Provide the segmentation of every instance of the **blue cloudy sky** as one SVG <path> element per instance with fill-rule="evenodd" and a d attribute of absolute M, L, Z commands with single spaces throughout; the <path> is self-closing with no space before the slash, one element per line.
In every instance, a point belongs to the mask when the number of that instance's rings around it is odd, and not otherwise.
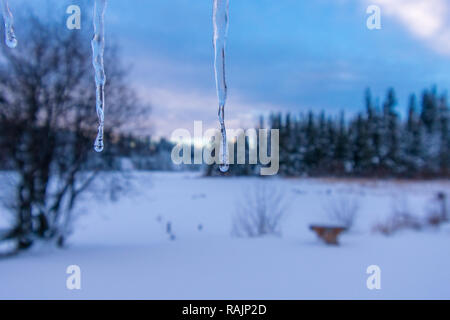
<path fill-rule="evenodd" d="M 227 71 L 229 94 L 226 116 L 230 127 L 250 126 L 260 114 L 277 110 L 298 113 L 309 110 L 326 111 L 334 115 L 341 110 L 351 113 L 363 109 L 363 90 L 370 86 L 374 95 L 382 97 L 388 87 L 393 86 L 397 91 L 400 103 L 399 111 L 403 111 L 409 94 L 435 84 L 443 91 L 450 88 L 450 1 L 444 0 L 230 0 L 230 23 L 227 47 Z M 205 126 L 216 127 L 216 100 L 213 68 L 211 0 L 109 0 L 106 19 L 107 37 L 121 44 L 124 60 L 133 66 L 131 82 L 144 100 L 151 103 L 153 131 L 154 135 L 168 135 L 178 127 L 192 129 L 194 120 L 204 120 Z M 366 10 L 369 4 L 380 5 L 382 29 L 369 31 L 366 26 Z M 81 32 L 92 32 L 90 25 L 83 25 Z M 63 0 L 70 4 L 78 1 Z M 15 0 L 10 0 L 12 8 Z"/>

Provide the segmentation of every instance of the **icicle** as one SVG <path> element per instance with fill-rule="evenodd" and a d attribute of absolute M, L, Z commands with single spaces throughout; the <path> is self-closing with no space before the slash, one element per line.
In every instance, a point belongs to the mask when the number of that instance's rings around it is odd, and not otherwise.
<path fill-rule="evenodd" d="M 13 16 L 9 8 L 8 0 L 1 0 L 2 2 L 2 10 L 5 28 L 5 42 L 9 48 L 15 48 L 17 45 L 17 40 L 14 31 L 14 26 L 13 28 L 14 21 Z"/>
<path fill-rule="evenodd" d="M 103 138 L 104 124 L 104 116 L 105 100 L 104 89 L 106 80 L 103 57 L 105 45 L 104 30 L 104 17 L 107 4 L 107 0 L 95 0 L 94 9 L 94 36 L 91 42 L 93 57 L 93 64 L 95 71 L 96 95 L 96 110 L 99 122 L 98 130 L 98 134 L 94 144 L 94 148 L 97 153 L 103 151 L 104 145 Z"/>
<path fill-rule="evenodd" d="M 221 159 L 220 170 L 225 173 L 229 168 L 228 155 L 228 149 L 225 125 L 224 114 L 227 95 L 227 89 L 225 73 L 225 51 L 228 28 L 228 16 L 229 0 L 214 0 L 213 9 L 214 41 L 215 59 L 214 63 L 216 84 L 219 106 L 218 114 L 221 130 L 222 138 Z"/>

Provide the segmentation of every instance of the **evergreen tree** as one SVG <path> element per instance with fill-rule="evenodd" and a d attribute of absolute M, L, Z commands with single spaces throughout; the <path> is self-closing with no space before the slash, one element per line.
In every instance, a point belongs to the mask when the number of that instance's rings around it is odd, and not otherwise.
<path fill-rule="evenodd" d="M 340 116 L 339 127 L 338 125 L 337 136 L 335 140 L 334 154 L 335 166 L 337 169 L 338 173 L 342 173 L 346 170 L 346 166 L 348 162 L 349 154 L 349 140 L 346 123 L 345 122 L 345 115 L 343 111 Z"/>
<path fill-rule="evenodd" d="M 409 101 L 408 112 L 408 116 L 405 127 L 405 132 L 403 136 L 402 143 L 402 158 L 406 168 L 407 175 L 414 175 L 417 171 L 417 170 L 423 166 L 422 156 L 422 124 L 419 116 L 417 112 L 417 104 L 415 95 L 411 95 Z"/>
<path fill-rule="evenodd" d="M 437 108 L 436 89 L 434 86 L 431 91 L 425 90 L 422 95 L 422 102 L 421 119 L 428 133 L 432 132 L 436 123 Z"/>
<path fill-rule="evenodd" d="M 376 172 L 380 163 L 381 154 L 380 151 L 381 138 L 380 125 L 380 121 L 379 116 L 375 107 L 373 103 L 370 89 L 367 89 L 365 94 L 366 116 L 367 129 L 368 141 L 368 156 L 370 159 L 371 174 L 372 173 Z"/>
<path fill-rule="evenodd" d="M 351 126 L 352 130 L 351 136 L 352 144 L 352 152 L 353 172 L 361 174 L 369 168 L 370 160 L 370 150 L 368 144 L 369 139 L 368 139 L 366 123 L 362 115 L 358 114 L 356 119 Z"/>
<path fill-rule="evenodd" d="M 317 173 L 321 174 L 321 172 L 327 164 L 327 157 L 330 147 L 328 136 L 327 126 L 326 122 L 325 113 L 321 112 L 318 123 L 317 138 L 317 143 L 315 147 L 315 155 L 318 167 L 319 172 Z"/>
<path fill-rule="evenodd" d="M 316 156 L 317 142 L 317 132 L 315 124 L 313 112 L 312 114 L 311 110 L 308 114 L 307 122 L 305 128 L 305 154 L 304 158 L 305 164 L 309 170 L 313 170 L 317 168 L 317 160 Z"/>
<path fill-rule="evenodd" d="M 440 164 L 440 171 L 447 174 L 449 170 L 450 166 L 450 143 L 449 110 L 446 97 L 443 96 L 440 101 L 439 108 L 439 116 L 440 138 L 440 154 L 439 158 Z"/>
<path fill-rule="evenodd" d="M 395 110 L 395 106 L 397 105 L 397 101 L 394 89 L 390 88 L 387 93 L 385 101 L 383 105 L 383 128 L 384 130 L 383 135 L 385 147 L 385 156 L 384 163 L 388 168 L 388 169 L 393 171 L 397 170 L 396 166 L 398 163 L 398 158 L 399 144 L 398 139 L 399 135 L 398 128 L 398 116 Z"/>

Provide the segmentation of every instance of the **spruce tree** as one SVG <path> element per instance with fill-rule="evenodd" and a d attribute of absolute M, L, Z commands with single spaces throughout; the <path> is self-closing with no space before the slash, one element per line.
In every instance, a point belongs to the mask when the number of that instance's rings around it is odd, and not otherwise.
<path fill-rule="evenodd" d="M 398 116 L 395 110 L 395 107 L 397 104 L 394 88 L 389 88 L 387 94 L 385 101 L 383 105 L 383 126 L 384 130 L 383 135 L 383 139 L 385 146 L 385 156 L 384 163 L 390 171 L 395 171 L 399 168 L 396 168 L 398 161 L 399 144 L 398 139 L 399 135 L 398 128 Z"/>

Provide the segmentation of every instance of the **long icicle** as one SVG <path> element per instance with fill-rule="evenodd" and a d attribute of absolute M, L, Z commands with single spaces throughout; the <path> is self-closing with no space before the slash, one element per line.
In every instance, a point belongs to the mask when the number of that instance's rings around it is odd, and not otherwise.
<path fill-rule="evenodd" d="M 1 0 L 2 2 L 2 12 L 4 21 L 5 29 L 5 42 L 7 46 L 11 48 L 15 48 L 16 47 L 18 42 L 15 35 L 14 28 L 14 19 L 12 14 L 9 8 L 8 0 Z"/>
<path fill-rule="evenodd" d="M 219 107 L 218 114 L 221 130 L 222 138 L 221 159 L 219 168 L 223 172 L 227 172 L 229 168 L 228 153 L 228 149 L 225 124 L 225 115 L 224 115 L 227 96 L 227 87 L 225 73 L 225 55 L 226 41 L 228 30 L 228 22 L 229 0 L 214 0 L 213 9 L 214 42 L 215 58 L 214 64 L 215 70 L 215 74 L 217 94 L 219 102 Z"/>
<path fill-rule="evenodd" d="M 93 21 L 94 27 L 94 35 L 91 43 L 93 55 L 93 64 L 95 72 L 96 94 L 96 110 L 99 122 L 98 133 L 94 145 L 94 150 L 97 152 L 102 152 L 104 147 L 104 121 L 105 99 L 104 89 L 106 82 L 106 77 L 104 67 L 104 53 L 105 43 L 104 20 L 105 13 L 107 5 L 107 0 L 95 0 L 94 9 L 94 17 Z"/>

